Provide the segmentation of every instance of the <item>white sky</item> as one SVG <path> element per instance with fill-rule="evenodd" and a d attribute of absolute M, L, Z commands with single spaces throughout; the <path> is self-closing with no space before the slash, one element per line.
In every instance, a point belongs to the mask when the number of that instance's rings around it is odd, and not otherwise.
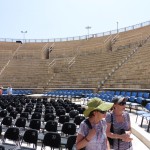
<path fill-rule="evenodd" d="M 25 35 L 25 39 L 43 39 L 62 38 L 78 36 L 86 35 L 89 32 L 84 28 L 87 26 L 93 27 L 89 30 L 90 34 L 94 34 L 112 30 L 116 30 L 118 21 L 118 28 L 126 27 L 140 23 L 150 20 L 150 0 L 0 0 L 0 38 L 9 38 L 18 39 L 16 38 L 22 39 L 23 35 L 20 31 L 28 31 Z"/>

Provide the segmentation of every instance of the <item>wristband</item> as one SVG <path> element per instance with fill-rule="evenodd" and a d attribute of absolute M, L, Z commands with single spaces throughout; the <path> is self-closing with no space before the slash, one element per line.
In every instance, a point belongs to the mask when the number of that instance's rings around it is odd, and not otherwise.
<path fill-rule="evenodd" d="M 88 142 L 91 141 L 87 139 L 87 137 L 83 138 Z"/>

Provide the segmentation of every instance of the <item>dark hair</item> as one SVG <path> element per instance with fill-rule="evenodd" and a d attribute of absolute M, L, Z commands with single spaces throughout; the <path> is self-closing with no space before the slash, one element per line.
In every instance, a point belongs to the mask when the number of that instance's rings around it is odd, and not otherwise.
<path fill-rule="evenodd" d="M 99 110 L 94 110 L 90 112 L 89 117 L 90 118 L 94 116 L 94 114 L 93 113 L 98 111 L 99 113 Z"/>
<path fill-rule="evenodd" d="M 94 110 L 90 112 L 88 117 L 90 118 L 95 115 L 92 113 L 96 110 Z"/>

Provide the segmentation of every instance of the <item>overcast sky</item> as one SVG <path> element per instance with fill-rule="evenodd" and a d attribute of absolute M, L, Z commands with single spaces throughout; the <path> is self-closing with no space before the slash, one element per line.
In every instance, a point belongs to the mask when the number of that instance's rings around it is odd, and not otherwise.
<path fill-rule="evenodd" d="M 15 39 L 19 38 L 22 39 L 24 34 L 20 31 L 26 32 L 25 37 L 27 39 L 46 39 L 61 38 L 79 36 L 86 35 L 88 32 L 85 26 L 91 26 L 91 29 L 89 30 L 90 34 L 94 34 L 112 30 L 115 30 L 117 27 L 117 21 L 119 28 L 127 27 L 133 25 L 147 21 L 150 21 L 150 0 L 0 0 L 0 38 L 11 38 Z"/>

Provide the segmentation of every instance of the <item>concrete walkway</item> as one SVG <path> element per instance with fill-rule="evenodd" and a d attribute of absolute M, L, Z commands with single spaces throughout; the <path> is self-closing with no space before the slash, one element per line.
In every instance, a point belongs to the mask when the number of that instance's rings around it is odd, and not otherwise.
<path fill-rule="evenodd" d="M 132 134 L 133 138 L 133 146 L 134 150 L 150 150 L 150 132 L 145 131 L 147 130 L 147 121 L 144 121 L 143 124 L 142 128 L 141 125 L 140 127 L 142 117 L 140 115 L 138 118 L 137 123 L 135 123 L 136 119 L 136 115 L 135 112 L 131 112 L 133 113 L 130 113 L 131 122 L 131 126 L 133 135 Z"/>

